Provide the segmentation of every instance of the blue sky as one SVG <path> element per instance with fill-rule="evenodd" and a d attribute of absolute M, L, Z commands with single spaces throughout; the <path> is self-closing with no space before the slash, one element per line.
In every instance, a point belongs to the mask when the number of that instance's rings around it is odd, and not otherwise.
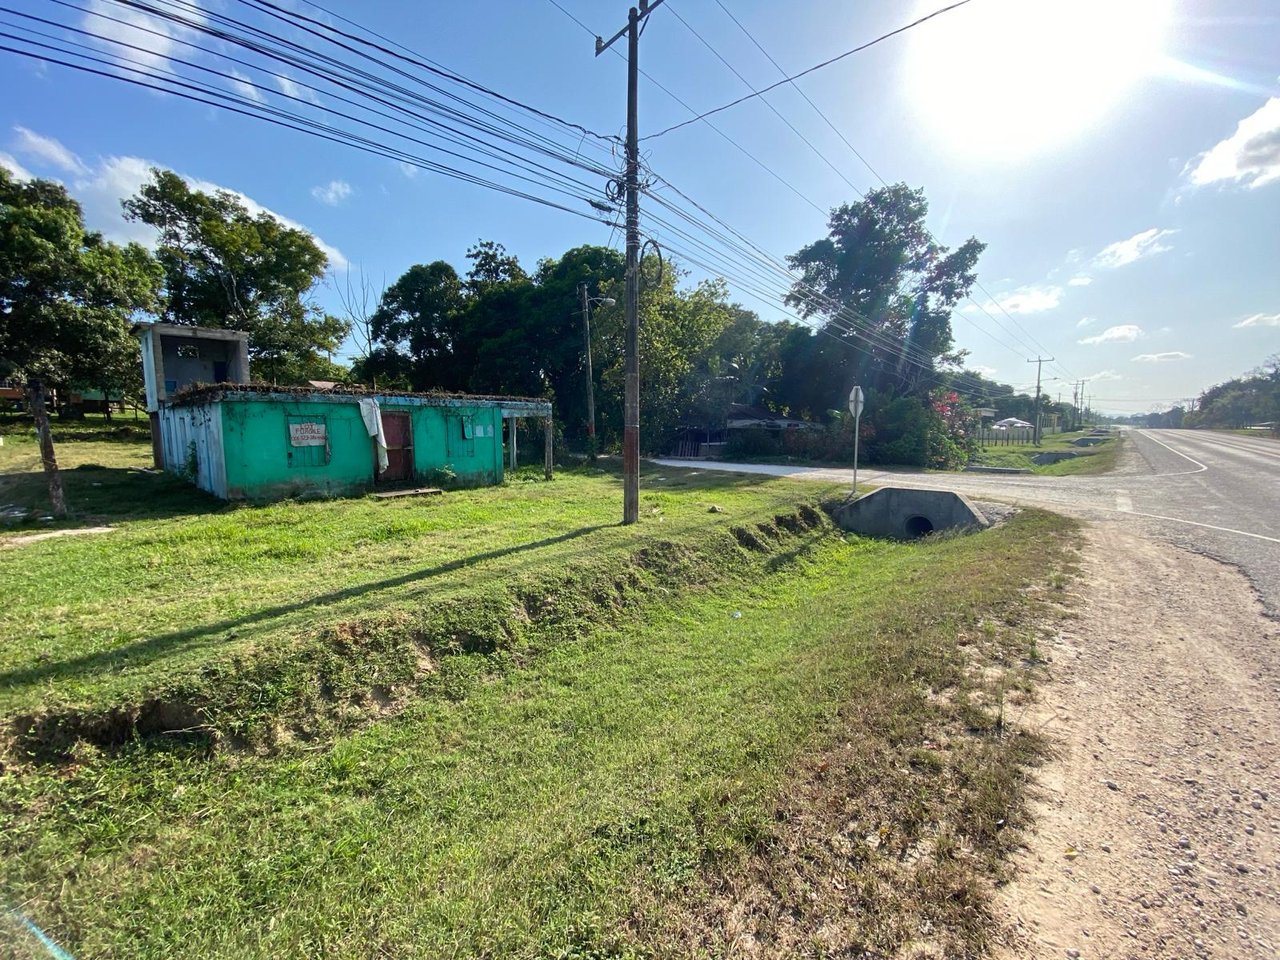
<path fill-rule="evenodd" d="M 1280 9 L 1265 0 L 973 0 L 970 4 L 810 75 L 799 83 L 848 143 L 791 88 L 782 87 L 766 99 L 817 148 L 806 145 L 757 98 L 713 118 L 722 134 L 696 123 L 643 144 L 649 166 L 767 251 L 783 256 L 824 234 L 826 210 L 880 183 L 849 144 L 885 179 L 925 187 L 935 237 L 951 246 L 974 234 L 989 245 L 979 265 L 983 292 L 954 317 L 957 342 L 973 352 L 969 366 L 1021 387 L 1035 379 L 1026 359 L 1039 344 L 1055 356 L 1049 393 L 1086 377 L 1099 408 L 1128 413 L 1193 395 L 1280 352 Z M 176 98 L 0 52 L 0 163 L 21 173 L 61 179 L 82 202 L 90 225 L 116 238 L 147 239 L 146 231 L 119 219 L 119 200 L 134 191 L 151 163 L 171 168 L 201 185 L 225 187 L 316 234 L 338 271 L 355 264 L 380 285 L 416 262 L 445 259 L 462 268 L 465 249 L 480 238 L 499 240 L 528 266 L 581 243 L 621 243 L 618 233 L 604 225 Z M 590 35 L 547 0 L 424 4 L 330 0 L 326 5 L 469 78 L 605 134 L 622 132 L 626 68 L 617 56 L 594 57 Z M 780 78 L 775 68 L 714 0 L 670 0 L 653 15 L 642 41 L 642 67 L 695 110 L 707 110 L 748 90 L 692 32 L 691 26 L 757 88 Z M 788 73 L 804 69 L 943 5 L 939 2 L 726 2 L 740 22 Z M 642 80 L 642 134 L 688 119 L 686 108 Z M 610 35 L 625 20 L 625 2 L 558 0 L 593 31 Z M 37 0 L 17 0 L 17 9 L 77 24 L 84 14 Z M 785 313 L 732 282 L 735 298 L 770 319 Z M 200 0 L 208 11 L 242 15 L 239 0 Z M 76 6 L 111 10 L 112 0 L 72 0 Z"/>

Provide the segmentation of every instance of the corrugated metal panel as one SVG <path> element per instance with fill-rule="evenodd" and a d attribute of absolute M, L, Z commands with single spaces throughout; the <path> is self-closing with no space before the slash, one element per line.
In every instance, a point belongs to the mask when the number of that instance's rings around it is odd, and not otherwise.
<path fill-rule="evenodd" d="M 166 466 L 169 471 L 191 480 L 196 486 L 224 499 L 227 497 L 227 483 L 224 458 L 221 409 L 214 405 L 201 405 L 186 407 L 163 407 L 160 412 L 160 423 Z"/>

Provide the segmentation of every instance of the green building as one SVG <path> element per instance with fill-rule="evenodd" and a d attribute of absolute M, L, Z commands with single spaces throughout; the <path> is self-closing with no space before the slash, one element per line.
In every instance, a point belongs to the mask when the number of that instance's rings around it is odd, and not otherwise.
<path fill-rule="evenodd" d="M 266 501 L 302 497 L 351 495 L 373 490 L 428 484 L 447 470 L 461 485 L 474 486 L 502 483 L 504 473 L 504 424 L 513 438 L 517 418 L 538 417 L 546 424 L 545 465 L 549 475 L 551 463 L 551 403 L 539 400 L 365 391 L 340 387 L 330 389 L 286 388 L 255 384 L 219 384 L 186 389 L 159 406 L 158 421 L 163 463 L 169 471 L 189 476 L 199 487 L 227 500 Z"/>

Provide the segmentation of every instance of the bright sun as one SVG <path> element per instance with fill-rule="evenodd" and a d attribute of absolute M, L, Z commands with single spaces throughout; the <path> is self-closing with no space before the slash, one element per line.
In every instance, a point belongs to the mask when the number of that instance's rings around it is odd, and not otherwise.
<path fill-rule="evenodd" d="M 1172 0 L 976 0 L 972 3 L 913 29 L 907 69 L 910 94 L 945 150 L 983 156 L 1021 157 L 1046 149 L 1079 134 L 1125 94 L 1136 81 L 1159 70 Z M 926 12 L 938 7 L 936 0 L 929 0 L 920 8 Z"/>

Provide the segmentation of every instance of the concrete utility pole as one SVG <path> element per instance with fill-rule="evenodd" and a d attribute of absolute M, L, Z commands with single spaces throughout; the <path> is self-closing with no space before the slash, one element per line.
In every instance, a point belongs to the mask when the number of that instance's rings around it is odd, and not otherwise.
<path fill-rule="evenodd" d="M 1054 358 L 1044 358 L 1038 357 L 1034 359 L 1028 359 L 1027 363 L 1037 363 L 1037 374 L 1035 404 L 1034 439 L 1035 445 L 1040 445 L 1041 441 L 1041 371 L 1043 362 L 1053 362 Z"/>
<path fill-rule="evenodd" d="M 629 9 L 628 24 L 607 41 L 597 36 L 595 45 L 597 57 L 626 33 L 628 41 L 628 70 L 625 187 L 626 192 L 625 353 L 624 432 L 623 445 L 624 498 L 623 524 L 636 523 L 639 516 L 639 340 L 638 331 L 640 235 L 639 229 L 638 88 L 638 45 L 640 23 L 665 0 L 641 0 L 641 7 Z"/>

